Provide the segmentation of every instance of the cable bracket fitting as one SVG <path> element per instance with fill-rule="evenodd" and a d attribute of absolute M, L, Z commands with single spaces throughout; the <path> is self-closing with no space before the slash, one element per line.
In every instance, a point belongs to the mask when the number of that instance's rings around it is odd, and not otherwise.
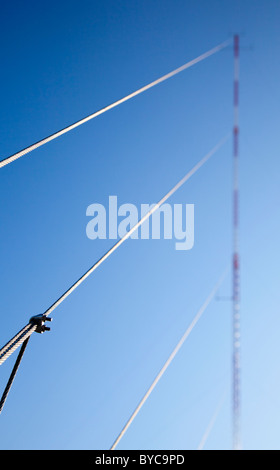
<path fill-rule="evenodd" d="M 32 316 L 29 321 L 29 323 L 36 326 L 35 332 L 39 333 L 43 334 L 42 333 L 46 331 L 50 331 L 50 328 L 47 326 L 45 324 L 46 321 L 52 321 L 52 318 L 50 318 L 46 315 L 44 314 L 40 314 L 38 315 Z"/>

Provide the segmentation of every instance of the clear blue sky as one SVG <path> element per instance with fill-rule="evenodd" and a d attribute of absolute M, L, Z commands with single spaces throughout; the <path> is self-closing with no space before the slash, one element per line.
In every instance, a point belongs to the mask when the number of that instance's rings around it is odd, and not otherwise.
<path fill-rule="evenodd" d="M 1 126 L 1 159 L 129 93 L 202 53 L 236 33 L 241 33 L 240 112 L 241 262 L 242 362 L 242 442 L 245 449 L 279 449 L 280 393 L 279 355 L 280 351 L 279 280 L 279 107 L 280 99 L 279 30 L 280 10 L 279 1 L 230 0 L 81 1 L 5 2 L 1 8 Z M 175 251 L 174 240 L 129 240 L 54 312 L 51 334 L 33 335 L 0 420 L 0 449 L 108 449 L 230 260 L 232 245 L 232 144 L 230 140 L 169 202 L 195 204 L 195 245 L 191 251 Z M 233 124 L 233 51 L 228 48 L 176 77 L 24 157 L 1 170 L 1 317 L 0 344 L 4 344 L 35 314 L 41 313 L 112 245 L 112 240 L 89 240 L 86 236 L 86 207 L 95 202 L 107 204 L 109 195 L 117 195 L 120 203 L 154 203 L 230 130 Z M 231 303 L 213 301 L 119 445 L 118 449 L 196 449 L 225 390 L 226 400 L 204 448 L 231 449 Z M 11 357 L 0 369 L 0 386 L 4 387 L 14 361 Z M 224 296 L 232 295 L 230 274 L 219 292 Z"/>

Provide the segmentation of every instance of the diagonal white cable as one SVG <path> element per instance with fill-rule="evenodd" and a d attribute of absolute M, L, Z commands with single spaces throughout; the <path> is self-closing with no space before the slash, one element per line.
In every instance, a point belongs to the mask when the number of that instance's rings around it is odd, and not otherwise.
<path fill-rule="evenodd" d="M 11 347 L 11 345 L 17 342 L 18 338 L 24 334 L 29 328 L 30 324 L 29 323 L 19 331 L 13 338 L 0 349 L 0 359 L 1 361 L 1 357 L 5 352 L 7 350 Z"/>
<path fill-rule="evenodd" d="M 224 279 L 228 271 L 228 267 L 215 286 L 212 291 L 196 314 L 191 323 L 188 327 L 183 335 L 170 355 L 162 368 L 156 377 L 136 408 L 125 425 L 120 433 L 114 442 L 110 450 L 114 450 L 128 429 L 146 401 L 169 366 L 175 357 L 202 315 L 208 306 L 218 290 Z"/>
<path fill-rule="evenodd" d="M 81 125 L 106 112 L 129 100 L 155 86 L 161 83 L 207 58 L 228 46 L 231 42 L 231 40 L 227 40 L 208 51 L 202 54 L 196 58 L 186 63 L 180 67 L 163 76 L 120 99 L 109 105 L 70 125 L 37 142 L 14 154 L 0 161 L 0 168 L 5 166 L 36 149 L 43 145 Z"/>
<path fill-rule="evenodd" d="M 28 325 L 27 325 L 14 337 L 0 350 L 0 365 L 3 364 L 10 355 L 28 338 L 30 337 L 32 333 L 36 330 L 37 326 L 29 323 Z"/>
<path fill-rule="evenodd" d="M 218 406 L 215 411 L 214 414 L 211 419 L 204 434 L 198 447 L 197 450 L 203 450 L 203 449 L 211 431 L 212 431 L 213 428 L 217 418 L 220 412 L 225 400 L 225 394 L 224 394 L 218 405 Z"/>
<path fill-rule="evenodd" d="M 91 274 L 118 248 L 120 247 L 122 243 L 130 237 L 132 233 L 133 233 L 168 199 L 194 174 L 208 161 L 210 157 L 218 151 L 224 143 L 228 140 L 229 136 L 227 135 L 209 152 L 175 185 L 158 203 L 154 205 L 150 211 L 141 219 L 110 249 L 82 276 L 56 301 L 43 313 L 46 315 L 48 315 L 60 304 Z"/>
<path fill-rule="evenodd" d="M 187 173 L 157 204 L 152 207 L 152 209 L 133 227 L 104 255 L 77 281 L 58 299 L 43 313 L 47 316 L 64 300 L 92 273 L 100 266 L 102 262 L 106 260 L 125 240 L 129 238 L 132 233 L 136 230 L 173 194 L 200 168 L 204 165 L 213 154 L 218 151 L 221 146 L 225 143 L 229 136 L 226 136 Z M 0 365 L 22 344 L 24 340 L 31 335 L 36 328 L 37 327 L 29 323 L 14 337 L 2 348 L 0 350 Z"/>

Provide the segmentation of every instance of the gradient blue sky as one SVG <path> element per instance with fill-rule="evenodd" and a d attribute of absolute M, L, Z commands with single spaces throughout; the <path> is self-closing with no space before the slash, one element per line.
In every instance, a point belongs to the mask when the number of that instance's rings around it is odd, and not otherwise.
<path fill-rule="evenodd" d="M 77 1 L 1 2 L 1 102 L 0 125 L 1 159 L 131 92 L 202 53 L 236 33 L 241 33 L 240 119 L 240 167 L 241 217 L 240 226 L 242 341 L 242 440 L 244 449 L 279 449 L 280 394 L 279 237 L 279 109 L 280 97 L 279 32 L 280 6 L 278 1 L 228 0 Z M 195 203 L 195 246 L 190 252 L 174 251 L 174 240 L 129 240 L 54 312 L 51 333 L 32 336 L 21 367 L 1 417 L 0 449 L 108 449 L 230 260 L 232 244 L 232 144 L 230 140 L 169 202 Z M 86 236 L 86 207 L 95 202 L 108 205 L 108 195 L 117 195 L 120 203 L 151 203 L 157 201 L 209 150 L 233 127 L 233 50 L 227 49 L 174 78 L 58 139 L 1 170 L 1 307 L 0 343 L 4 344 L 35 314 L 41 313 L 112 245 L 112 240 L 91 241 Z M 213 449 L 230 449 L 232 445 L 231 386 L 231 303 L 213 301 L 119 445 L 118 449 L 196 449 L 225 390 L 227 398 L 204 448 Z M 1 368 L 0 385 L 4 387 L 14 361 L 11 357 Z M 230 274 L 220 290 L 220 296 L 232 295 Z"/>

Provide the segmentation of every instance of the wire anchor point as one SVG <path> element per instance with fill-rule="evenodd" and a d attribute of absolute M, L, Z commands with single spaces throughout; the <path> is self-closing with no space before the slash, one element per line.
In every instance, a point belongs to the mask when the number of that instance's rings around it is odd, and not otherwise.
<path fill-rule="evenodd" d="M 53 320 L 45 314 L 40 314 L 38 315 L 32 316 L 29 321 L 29 323 L 36 326 L 35 332 L 42 334 L 42 333 L 46 331 L 50 331 L 50 327 L 46 326 L 45 323 L 47 321 L 51 322 Z"/>

